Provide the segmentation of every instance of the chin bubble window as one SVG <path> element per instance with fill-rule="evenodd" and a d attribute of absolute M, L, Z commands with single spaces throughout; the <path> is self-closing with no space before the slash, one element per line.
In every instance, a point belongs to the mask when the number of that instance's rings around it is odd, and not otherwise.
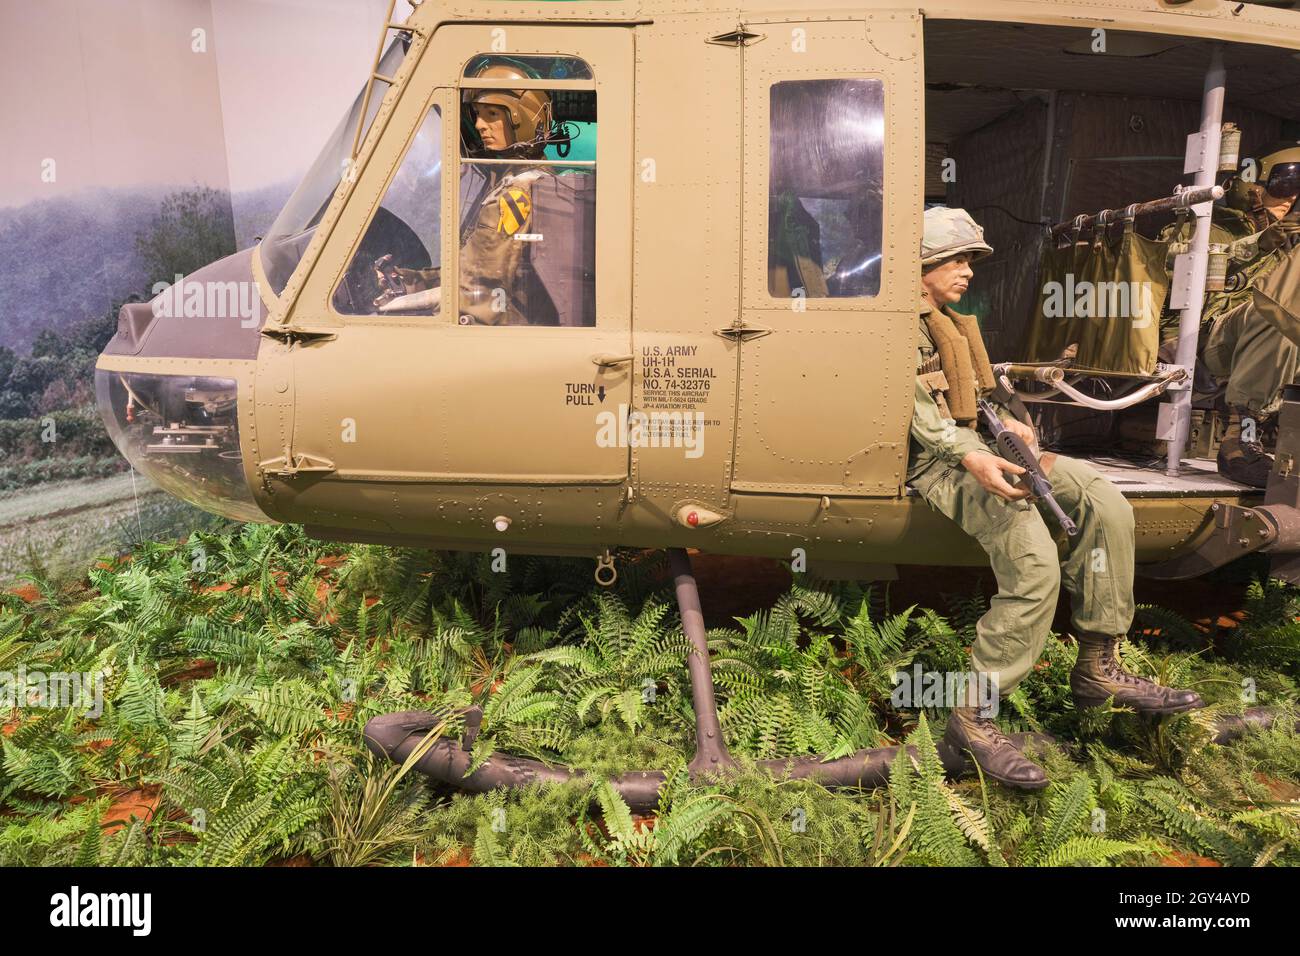
<path fill-rule="evenodd" d="M 522 325 L 576 327 L 595 326 L 596 224 L 596 95 L 589 66 L 575 58 L 479 56 L 469 61 L 461 91 L 460 208 L 457 305 L 457 321 L 463 325 Z"/>
<path fill-rule="evenodd" d="M 884 141 L 884 95 L 881 80 L 824 79 L 779 82 L 771 86 L 768 231 L 768 288 L 772 297 L 802 296 L 808 298 L 875 296 L 879 293 L 881 272 Z"/>
<path fill-rule="evenodd" d="M 112 441 L 135 469 L 169 493 L 207 511 L 245 522 L 267 522 L 272 521 L 256 504 L 244 476 L 237 416 L 237 380 L 219 377 L 95 371 L 96 399 Z"/>
<path fill-rule="evenodd" d="M 333 297 L 334 309 L 344 314 L 434 315 L 438 310 L 440 289 L 442 142 L 441 112 L 434 106 L 421 125 L 370 224 L 363 239 Z"/>

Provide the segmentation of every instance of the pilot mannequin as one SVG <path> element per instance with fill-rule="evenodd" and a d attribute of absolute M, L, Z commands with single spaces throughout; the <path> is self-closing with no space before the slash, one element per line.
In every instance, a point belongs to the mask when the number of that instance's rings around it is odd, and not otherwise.
<path fill-rule="evenodd" d="M 555 309 L 531 268 L 532 187 L 540 178 L 554 175 L 546 166 L 466 165 L 462 191 L 460 278 L 456 308 L 461 324 L 520 325 L 555 325 Z M 544 90 L 480 89 L 465 91 L 465 106 L 472 111 L 484 158 L 541 160 L 551 125 L 551 102 Z M 375 302 L 381 313 L 441 307 L 442 290 L 438 283 L 439 269 L 412 270 L 393 267 L 388 256 L 375 263 L 380 283 L 392 290 Z M 500 64 L 483 67 L 477 78 L 527 80 L 526 74 L 514 66 Z"/>

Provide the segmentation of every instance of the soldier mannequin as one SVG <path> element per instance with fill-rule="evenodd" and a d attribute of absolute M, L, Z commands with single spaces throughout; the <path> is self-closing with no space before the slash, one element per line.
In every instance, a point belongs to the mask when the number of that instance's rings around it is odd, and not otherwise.
<path fill-rule="evenodd" d="M 1300 142 L 1289 141 L 1266 148 L 1260 156 L 1258 184 L 1235 179 L 1222 206 L 1213 209 L 1210 243 L 1229 245 L 1235 252 L 1230 280 L 1237 287 L 1207 296 L 1200 345 L 1200 360 L 1208 373 L 1227 382 L 1225 399 L 1231 415 L 1218 454 L 1218 469 L 1224 476 L 1256 488 L 1265 488 L 1274 458 L 1265 453 L 1259 439 L 1260 424 L 1278 410 L 1282 387 L 1295 380 L 1300 369 L 1300 349 L 1260 315 L 1252 300 L 1251 289 L 1286 257 L 1293 237 L 1300 233 L 1300 212 L 1294 205 L 1300 186 Z M 1186 226 L 1178 238 L 1186 239 L 1191 233 Z M 1171 228 L 1165 238 L 1175 236 Z"/>
<path fill-rule="evenodd" d="M 971 660 L 976 673 L 988 676 L 1002 697 L 1010 693 L 1035 665 L 1046 643 L 1061 587 L 1064 582 L 1072 600 L 1072 619 L 1080 653 L 1069 680 L 1077 707 L 1099 706 L 1107 700 L 1146 713 L 1172 713 L 1204 706 L 1197 693 L 1167 688 L 1130 674 L 1121 668 L 1114 653 L 1133 621 L 1134 521 L 1130 505 L 1112 484 L 1086 462 L 1051 454 L 1042 455 L 1058 504 L 1078 524 L 1079 534 L 1068 541 L 1064 560 L 1039 508 L 1027 501 L 1028 491 L 1008 483 L 1024 471 L 993 451 L 970 419 L 946 417 L 973 407 L 973 396 L 957 393 L 961 386 L 935 388 L 936 379 L 917 376 L 908 480 L 930 505 L 953 520 L 985 548 L 998 582 L 998 592 L 977 624 Z M 923 243 L 918 371 L 935 365 L 933 353 L 943 354 L 942 339 L 969 346 L 976 382 L 964 370 L 944 368 L 940 386 L 959 381 L 982 395 L 993 379 L 975 321 L 948 308 L 964 295 L 972 276 L 971 262 L 993 251 L 983 240 L 983 231 L 963 209 L 934 208 L 926 211 Z M 987 715 L 981 714 L 972 693 L 965 706 L 954 706 L 944 736 L 952 747 L 969 751 L 987 775 L 1009 786 L 1037 789 L 1049 784 L 1043 770 L 1017 750 Z M 999 413 L 1008 427 L 1035 447 L 1033 427 L 1015 419 L 1005 405 Z"/>

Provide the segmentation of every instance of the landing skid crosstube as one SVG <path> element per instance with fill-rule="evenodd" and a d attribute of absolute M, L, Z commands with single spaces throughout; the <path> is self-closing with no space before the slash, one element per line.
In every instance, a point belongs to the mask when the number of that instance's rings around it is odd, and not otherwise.
<path fill-rule="evenodd" d="M 501 788 L 520 788 L 539 782 L 560 783 L 588 776 L 583 771 L 495 751 L 482 766 L 467 776 L 472 747 L 481 725 L 482 709 L 476 706 L 463 709 L 466 731 L 460 740 L 439 739 L 428 745 L 423 738 L 448 716 L 422 711 L 401 712 L 372 718 L 363 730 L 367 747 L 375 754 L 403 764 L 423 743 L 427 748 L 412 767 L 437 781 L 474 794 Z M 720 728 L 698 590 L 686 551 L 673 547 L 668 551 L 682 623 L 692 648 L 688 663 L 696 725 L 696 752 L 688 767 L 693 783 L 724 777 L 740 767 L 727 751 Z M 859 750 L 847 757 L 826 761 L 819 754 L 757 761 L 757 766 L 789 779 L 810 779 L 830 788 L 873 789 L 887 784 L 891 766 L 904 745 Z M 666 774 L 658 770 L 636 770 L 611 779 L 610 783 L 634 813 L 655 809 Z M 1269 708 L 1253 708 L 1240 717 L 1222 717 L 1216 722 L 1214 743 L 1224 744 L 1250 730 L 1270 726 L 1274 716 Z M 935 745 L 948 776 L 957 778 L 974 772 L 974 763 L 941 740 Z M 1020 749 L 1035 741 L 1053 741 L 1049 735 L 1021 733 L 1009 736 Z"/>

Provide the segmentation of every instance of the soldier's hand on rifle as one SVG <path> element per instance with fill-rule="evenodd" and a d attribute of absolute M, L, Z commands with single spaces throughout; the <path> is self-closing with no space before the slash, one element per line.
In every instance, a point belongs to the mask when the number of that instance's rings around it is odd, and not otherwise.
<path fill-rule="evenodd" d="M 1016 419 L 1010 419 L 1003 422 L 1006 429 L 1021 438 L 1032 449 L 1037 450 L 1038 445 L 1036 435 L 1034 429 L 1030 426 Z"/>
<path fill-rule="evenodd" d="M 1004 473 L 1014 476 L 1024 474 L 1025 469 L 997 455 L 988 452 L 972 451 L 963 457 L 961 465 L 974 476 L 983 489 L 1006 500 L 1012 501 L 1030 497 L 1029 489 L 1012 486 L 1004 477 Z"/>

